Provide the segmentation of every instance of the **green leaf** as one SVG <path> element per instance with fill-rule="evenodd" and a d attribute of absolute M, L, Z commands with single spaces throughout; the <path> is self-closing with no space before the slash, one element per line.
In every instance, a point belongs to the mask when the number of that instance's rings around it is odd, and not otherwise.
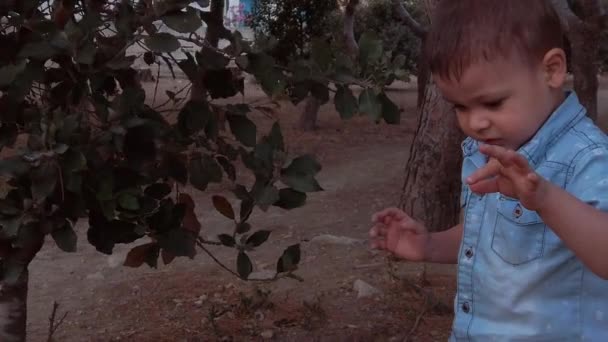
<path fill-rule="evenodd" d="M 188 180 L 188 170 L 184 162 L 175 155 L 169 155 L 167 159 L 167 163 L 169 175 L 172 178 L 182 185 L 186 184 Z"/>
<path fill-rule="evenodd" d="M 322 71 L 328 70 L 331 64 L 333 59 L 332 52 L 332 48 L 325 39 L 321 38 L 316 38 L 312 40 L 312 58 Z"/>
<path fill-rule="evenodd" d="M 18 126 L 14 123 L 2 123 L 0 127 L 0 150 L 5 147 L 11 147 L 15 144 L 18 134 Z"/>
<path fill-rule="evenodd" d="M 387 124 L 400 124 L 401 114 L 399 107 L 385 94 L 383 92 L 379 97 L 380 101 L 382 105 L 382 117 Z"/>
<path fill-rule="evenodd" d="M 235 181 L 236 179 L 236 170 L 235 166 L 231 163 L 229 159 L 222 156 L 218 156 L 220 157 L 216 157 L 216 159 L 228 176 L 230 180 Z"/>
<path fill-rule="evenodd" d="M 221 168 L 215 160 L 215 159 L 207 155 L 200 158 L 192 159 L 190 163 L 189 174 L 190 172 L 190 183 L 196 188 L 201 191 L 205 191 L 210 182 L 214 182 L 219 183 L 222 179 L 223 174 Z"/>
<path fill-rule="evenodd" d="M 141 266 L 144 263 L 148 264 L 151 268 L 157 268 L 159 253 L 160 255 L 160 248 L 158 244 L 154 242 L 141 245 L 137 246 L 131 249 L 127 255 L 124 262 L 124 266 L 136 268 Z"/>
<path fill-rule="evenodd" d="M 188 257 L 191 259 L 196 255 L 195 244 L 196 246 L 196 237 L 191 233 L 183 229 L 179 228 L 180 229 L 172 229 L 167 232 L 163 234 L 158 236 L 158 241 L 161 248 L 166 249 L 173 255 L 177 257 L 183 256 Z"/>
<path fill-rule="evenodd" d="M 191 100 L 182 108 L 178 115 L 178 127 L 183 134 L 187 136 L 198 133 L 203 130 L 213 115 L 210 110 L 208 104 L 205 102 Z"/>
<path fill-rule="evenodd" d="M 191 33 L 197 31 L 202 25 L 201 19 L 195 9 L 188 6 L 186 11 L 172 12 L 169 14 L 164 15 L 161 19 L 168 27 L 180 33 Z"/>
<path fill-rule="evenodd" d="M 229 123 L 230 128 L 236 139 L 244 145 L 249 147 L 253 147 L 256 145 L 256 141 L 257 129 L 254 123 L 245 116 L 243 115 L 238 115 L 230 114 L 226 116 Z"/>
<path fill-rule="evenodd" d="M 198 64 L 208 70 L 221 70 L 226 68 L 230 64 L 230 59 L 220 52 L 210 47 L 204 47 L 201 52 L 196 54 Z"/>
<path fill-rule="evenodd" d="M 246 199 L 242 200 L 240 207 L 240 218 L 241 222 L 246 221 L 250 216 L 252 212 L 255 205 L 255 202 L 251 199 L 247 198 L 249 199 Z"/>
<path fill-rule="evenodd" d="M 162 32 L 160 33 L 156 33 L 146 38 L 144 42 L 149 49 L 155 52 L 162 53 L 170 53 L 175 51 L 180 48 L 180 42 L 176 37 L 169 33 Z"/>
<path fill-rule="evenodd" d="M 63 155 L 61 160 L 62 162 L 62 166 L 64 171 L 71 172 L 78 171 L 86 169 L 87 163 L 85 156 L 79 151 L 73 148 L 69 148 L 67 152 Z"/>
<path fill-rule="evenodd" d="M 238 255 L 237 260 L 237 269 L 238 273 L 242 279 L 248 279 L 249 275 L 251 274 L 253 270 L 253 266 L 250 259 L 246 253 L 241 251 Z"/>
<path fill-rule="evenodd" d="M 29 164 L 25 162 L 19 157 L 9 158 L 0 160 L 0 175 L 8 176 L 12 176 L 21 175 L 25 173 L 29 170 Z"/>
<path fill-rule="evenodd" d="M 300 257 L 301 253 L 299 244 L 298 244 L 287 247 L 279 259 L 277 263 L 277 273 L 289 272 L 295 270 L 300 261 Z"/>
<path fill-rule="evenodd" d="M 42 41 L 34 42 L 30 41 L 23 46 L 19 52 L 18 57 L 23 58 L 31 58 L 39 60 L 46 60 L 52 57 L 56 52 L 55 48 L 47 41 Z"/>
<path fill-rule="evenodd" d="M 353 117 L 357 114 L 358 110 L 358 103 L 356 98 L 353 94 L 349 87 L 345 86 L 338 86 L 336 94 L 334 98 L 334 102 L 336 110 L 338 111 L 342 119 L 349 119 Z"/>
<path fill-rule="evenodd" d="M 172 189 L 170 185 L 166 183 L 154 183 L 147 187 L 144 192 L 145 195 L 155 199 L 157 200 L 161 200 L 171 193 Z"/>
<path fill-rule="evenodd" d="M 50 196 L 54 191 L 57 185 L 59 173 L 57 167 L 53 161 L 46 160 L 41 162 L 40 166 L 32 170 L 31 177 L 32 184 L 31 185 L 32 196 L 35 202 L 39 202 Z"/>
<path fill-rule="evenodd" d="M 24 59 L 15 64 L 7 64 L 3 65 L 0 69 L 0 87 L 6 86 L 10 84 L 14 81 L 16 77 L 24 71 L 27 64 L 26 60 Z"/>
<path fill-rule="evenodd" d="M 273 186 L 268 186 L 264 188 L 263 188 L 261 192 L 255 195 L 257 195 L 255 199 L 259 206 L 260 205 L 264 209 L 273 204 L 277 201 L 279 200 L 279 192 L 277 188 Z"/>
<path fill-rule="evenodd" d="M 282 171 L 286 174 L 300 174 L 315 175 L 321 171 L 322 167 L 312 155 L 304 155 L 296 158 L 292 160 L 288 167 Z"/>
<path fill-rule="evenodd" d="M 212 201 L 214 206 L 217 211 L 226 217 L 233 220 L 235 219 L 235 214 L 231 204 L 230 203 L 225 197 L 217 195 L 213 195 L 215 196 L 212 196 Z"/>
<path fill-rule="evenodd" d="M 24 263 L 18 261 L 13 258 L 9 258 L 2 263 L 2 277 L 1 279 L 4 286 L 14 286 L 18 283 L 21 276 L 26 268 L 27 265 L 23 264 Z"/>
<path fill-rule="evenodd" d="M 59 248 L 65 252 L 76 252 L 77 248 L 77 236 L 73 229 L 72 225 L 66 221 L 64 225 L 58 229 L 56 229 L 51 232 L 52 237 L 56 243 Z"/>
<path fill-rule="evenodd" d="M 8 239 L 12 239 L 16 237 L 23 222 L 24 219 L 21 215 L 16 217 L 4 218 L 0 218 L 0 238 L 4 240 Z"/>
<path fill-rule="evenodd" d="M 291 189 L 287 188 L 279 190 L 279 199 L 274 205 L 283 209 L 289 210 L 301 207 L 305 204 L 307 196 L 305 193 Z"/>
<path fill-rule="evenodd" d="M 366 32 L 361 35 L 358 44 L 359 44 L 360 58 L 361 62 L 368 65 L 378 62 L 382 56 L 383 52 L 383 46 L 382 42 L 374 33 L 370 32 Z"/>
<path fill-rule="evenodd" d="M 242 234 L 246 233 L 251 230 L 251 226 L 249 223 L 245 222 L 241 222 L 236 225 L 236 233 L 238 234 Z"/>
<path fill-rule="evenodd" d="M 306 193 L 309 192 L 316 192 L 323 191 L 323 189 L 313 175 L 305 174 L 296 175 L 292 174 L 286 174 L 281 177 L 281 182 L 297 191 Z"/>
<path fill-rule="evenodd" d="M 97 50 L 96 45 L 92 42 L 88 42 L 78 50 L 76 56 L 76 62 L 80 64 L 90 65 L 94 63 Z"/>
<path fill-rule="evenodd" d="M 140 206 L 138 198 L 134 195 L 130 193 L 124 193 L 120 194 L 118 198 L 118 203 L 120 207 L 127 210 L 136 211 L 140 209 Z"/>
<path fill-rule="evenodd" d="M 219 241 L 223 244 L 222 245 L 229 247 L 233 247 L 236 245 L 236 241 L 235 240 L 231 235 L 225 234 L 219 234 L 218 237 Z"/>
<path fill-rule="evenodd" d="M 261 230 L 259 231 L 258 231 L 253 234 L 248 238 L 246 243 L 248 246 L 257 247 L 261 245 L 268 240 L 269 236 L 270 236 L 271 232 L 266 230 Z"/>
<path fill-rule="evenodd" d="M 381 118 L 382 114 L 382 104 L 377 97 L 372 89 L 366 89 L 360 94 L 359 99 L 359 106 L 360 112 L 364 113 L 371 117 L 373 120 L 377 120 Z"/>
<path fill-rule="evenodd" d="M 226 69 L 222 69 L 218 70 L 210 70 L 206 71 L 203 78 L 203 82 L 212 99 L 225 98 L 229 98 L 238 94 L 244 86 L 244 79 L 240 78 L 240 79 L 235 78 L 230 70 Z"/>
<path fill-rule="evenodd" d="M 328 102 L 330 97 L 329 93 L 329 89 L 326 84 L 324 84 L 317 82 L 313 82 L 310 89 L 311 93 L 311 95 L 321 102 L 321 104 L 324 104 Z"/>
<path fill-rule="evenodd" d="M 268 136 L 268 141 L 274 149 L 281 151 L 285 151 L 284 141 L 283 134 L 282 136 L 281 128 L 278 122 L 275 122 L 272 127 L 269 135 Z"/>

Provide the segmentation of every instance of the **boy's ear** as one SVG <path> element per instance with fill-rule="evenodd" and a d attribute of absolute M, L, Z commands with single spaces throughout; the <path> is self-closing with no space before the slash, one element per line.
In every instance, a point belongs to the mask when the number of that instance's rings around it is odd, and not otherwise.
<path fill-rule="evenodd" d="M 561 88 L 565 82 L 567 73 L 567 62 L 565 53 L 563 49 L 555 48 L 548 51 L 545 55 L 543 61 L 543 69 L 545 76 L 546 81 L 549 86 L 553 88 Z"/>

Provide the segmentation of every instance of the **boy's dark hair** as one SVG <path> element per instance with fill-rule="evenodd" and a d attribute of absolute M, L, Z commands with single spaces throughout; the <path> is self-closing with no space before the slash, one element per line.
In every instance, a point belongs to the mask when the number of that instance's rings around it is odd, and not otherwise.
<path fill-rule="evenodd" d="M 557 14 L 548 0 L 444 0 L 437 5 L 426 41 L 425 53 L 431 72 L 442 78 L 459 80 L 466 68 L 477 62 L 490 61 L 498 57 L 509 58 L 514 55 L 533 66 L 541 62 L 545 54 L 552 48 L 563 48 L 563 31 Z"/>

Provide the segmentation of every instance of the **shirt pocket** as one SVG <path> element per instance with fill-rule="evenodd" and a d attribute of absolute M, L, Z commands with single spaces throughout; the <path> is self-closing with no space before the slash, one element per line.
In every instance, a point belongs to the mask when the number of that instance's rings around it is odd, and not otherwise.
<path fill-rule="evenodd" d="M 491 244 L 492 250 L 504 261 L 512 265 L 522 265 L 537 259 L 543 255 L 546 226 L 539 215 L 534 211 L 526 209 L 519 201 L 503 197 L 501 197 L 498 206 L 498 213 Z"/>

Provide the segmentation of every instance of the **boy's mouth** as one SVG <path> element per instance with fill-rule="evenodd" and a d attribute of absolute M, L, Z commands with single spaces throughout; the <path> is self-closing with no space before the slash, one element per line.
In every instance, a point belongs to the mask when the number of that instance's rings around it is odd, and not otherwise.
<path fill-rule="evenodd" d="M 502 140 L 500 139 L 485 139 L 481 142 L 487 145 L 499 145 L 499 147 Z"/>

